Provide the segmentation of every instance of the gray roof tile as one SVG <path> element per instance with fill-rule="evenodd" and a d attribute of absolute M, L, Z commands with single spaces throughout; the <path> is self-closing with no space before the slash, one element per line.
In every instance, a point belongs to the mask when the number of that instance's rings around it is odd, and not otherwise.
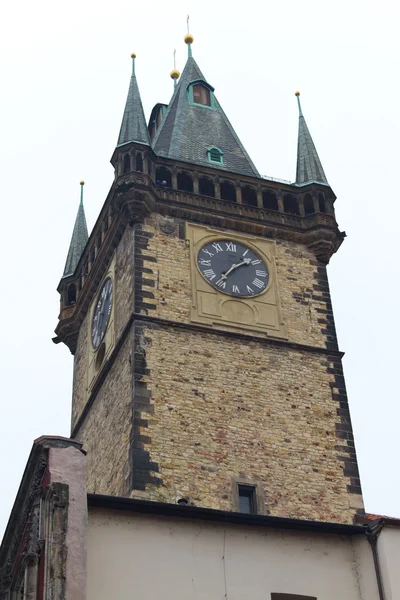
<path fill-rule="evenodd" d="M 139 90 L 134 70 L 134 56 L 133 59 L 133 69 L 125 108 L 118 140 L 117 146 L 134 141 L 149 145 L 150 145 L 150 141 L 144 113 Z"/>

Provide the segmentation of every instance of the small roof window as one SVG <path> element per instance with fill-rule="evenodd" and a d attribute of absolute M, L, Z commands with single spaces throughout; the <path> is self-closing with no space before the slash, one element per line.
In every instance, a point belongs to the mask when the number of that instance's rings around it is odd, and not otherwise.
<path fill-rule="evenodd" d="M 211 97 L 210 90 L 202 84 L 197 84 L 193 86 L 193 99 L 194 103 L 203 105 L 207 106 L 211 106 Z"/>
<path fill-rule="evenodd" d="M 219 148 L 215 147 L 209 147 L 207 151 L 208 162 L 223 164 L 223 153 Z"/>

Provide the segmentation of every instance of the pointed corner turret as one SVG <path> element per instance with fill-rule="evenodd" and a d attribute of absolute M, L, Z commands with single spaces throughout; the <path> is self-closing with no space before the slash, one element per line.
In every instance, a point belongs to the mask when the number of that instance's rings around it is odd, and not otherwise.
<path fill-rule="evenodd" d="M 320 160 L 315 146 L 307 126 L 302 110 L 300 100 L 300 93 L 298 90 L 295 94 L 297 98 L 299 113 L 298 146 L 297 155 L 296 185 L 304 185 L 313 182 L 329 185 Z"/>
<path fill-rule="evenodd" d="M 70 245 L 64 270 L 62 278 L 68 277 L 73 274 L 88 240 L 88 233 L 86 220 L 83 203 L 83 192 L 84 180 L 79 183 L 81 187 L 80 202 L 71 239 Z"/>
<path fill-rule="evenodd" d="M 135 72 L 135 63 L 136 53 L 131 53 L 132 63 L 132 72 L 128 94 L 119 135 L 117 147 L 127 143 L 134 142 L 145 144 L 150 146 L 150 140 L 143 108 Z"/>

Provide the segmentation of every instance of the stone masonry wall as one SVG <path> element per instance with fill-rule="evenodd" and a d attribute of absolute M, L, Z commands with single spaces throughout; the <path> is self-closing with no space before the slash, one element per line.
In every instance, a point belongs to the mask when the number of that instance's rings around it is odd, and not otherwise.
<path fill-rule="evenodd" d="M 128 226 L 116 250 L 115 278 L 114 287 L 115 315 L 115 332 L 116 342 L 120 337 L 129 319 L 133 310 L 133 249 L 134 237 L 132 229 Z M 87 387 L 88 383 L 87 379 L 88 359 L 89 316 L 87 314 L 80 327 L 76 352 L 74 358 L 74 377 L 72 411 L 72 429 L 74 428 L 85 406 L 87 399 Z"/>
<path fill-rule="evenodd" d="M 120 336 L 134 309 L 137 316 L 91 405 L 76 436 L 88 452 L 88 492 L 122 495 L 172 502 L 183 496 L 198 505 L 233 511 L 233 479 L 240 478 L 261 483 L 265 499 L 264 511 L 272 515 L 348 523 L 363 506 L 345 386 L 334 326 L 326 269 L 306 247 L 288 242 L 277 242 L 277 274 L 283 317 L 288 328 L 289 344 L 242 336 L 190 326 L 191 286 L 189 251 L 183 224 L 154 215 L 143 223 L 127 229 L 117 250 L 116 281 L 116 329 Z M 84 408 L 85 362 L 88 321 L 82 325 L 75 361 L 74 406 L 73 414 L 75 422 Z M 307 351 L 298 344 L 315 348 Z M 163 320 L 152 322 L 151 316 Z"/>
<path fill-rule="evenodd" d="M 117 495 L 129 495 L 130 453 L 130 441 L 132 426 L 132 335 L 128 335 L 125 340 L 120 350 L 117 361 L 113 364 L 86 417 L 75 438 L 83 442 L 85 451 L 87 451 L 87 493 L 93 493 Z"/>
<path fill-rule="evenodd" d="M 143 324 L 142 336 L 146 341 L 146 364 L 148 375 L 143 377 L 151 396 L 152 413 L 146 412 L 142 425 L 142 446 L 157 466 L 157 485 L 147 484 L 145 492 L 133 489 L 132 496 L 175 503 L 179 497 L 189 497 L 194 504 L 219 509 L 232 510 L 232 479 L 239 477 L 256 482 L 261 480 L 265 498 L 265 512 L 275 516 L 343 522 L 352 522 L 356 508 L 361 508 L 360 498 L 351 495 L 351 478 L 344 474 L 343 451 L 347 441 L 339 448 L 335 430 L 341 421 L 337 411 L 339 406 L 332 396 L 334 376 L 327 371 L 332 365 L 325 355 L 215 335 L 156 326 L 151 328 Z"/>
<path fill-rule="evenodd" d="M 325 314 L 320 314 L 327 309 L 326 303 L 329 299 L 329 289 L 315 289 L 319 285 L 318 272 L 320 265 L 311 251 L 299 244 L 277 241 L 277 259 L 276 257 L 279 290 L 281 299 L 283 318 L 288 328 L 289 341 L 313 346 L 326 347 L 331 341 L 331 332 L 326 330 Z M 145 291 L 153 296 L 152 302 L 154 307 L 149 313 L 163 318 L 181 322 L 187 322 L 192 301 L 189 250 L 188 244 L 184 238 L 184 223 L 181 224 L 179 237 L 179 225 L 175 224 L 174 233 L 168 235 L 162 231 L 162 217 L 156 215 L 146 221 L 143 231 L 149 235 L 146 253 L 154 262 L 144 261 L 144 266 L 151 269 L 151 273 L 146 273 L 147 285 L 142 286 Z"/>

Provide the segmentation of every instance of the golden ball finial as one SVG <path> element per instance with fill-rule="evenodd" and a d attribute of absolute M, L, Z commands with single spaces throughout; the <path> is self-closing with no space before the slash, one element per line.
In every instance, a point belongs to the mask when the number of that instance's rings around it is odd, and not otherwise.
<path fill-rule="evenodd" d="M 130 58 L 136 58 L 136 53 L 132 52 L 130 56 L 132 57 Z"/>
<path fill-rule="evenodd" d="M 300 96 L 300 91 L 296 91 L 295 94 L 295 96 L 298 96 L 296 97 Z"/>
<path fill-rule="evenodd" d="M 192 34 L 189 33 L 185 35 L 184 40 L 186 44 L 192 44 L 194 40 L 194 38 Z"/>
<path fill-rule="evenodd" d="M 80 183 L 81 186 L 83 186 L 85 182 L 83 181 L 85 180 L 81 180 Z"/>
<path fill-rule="evenodd" d="M 180 73 L 177 69 L 173 69 L 170 73 L 170 77 L 174 80 L 175 80 L 179 79 L 180 75 Z"/>

